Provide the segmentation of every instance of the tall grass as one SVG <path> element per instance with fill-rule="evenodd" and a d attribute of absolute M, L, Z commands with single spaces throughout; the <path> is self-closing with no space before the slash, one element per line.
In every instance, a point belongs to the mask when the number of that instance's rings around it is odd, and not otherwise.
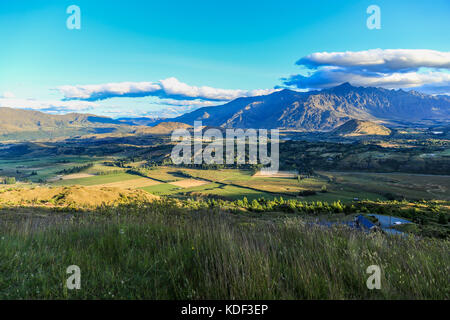
<path fill-rule="evenodd" d="M 157 203 L 146 205 L 135 205 L 101 209 L 91 214 L 79 213 L 69 219 L 58 219 L 49 226 L 36 228 L 32 222 L 3 222 L 0 228 L 0 299 L 66 299 L 70 298 L 87 299 L 449 299 L 450 242 L 446 240 L 406 238 L 362 233 L 342 227 L 329 228 L 315 227 L 306 224 L 299 218 L 293 217 L 276 220 L 248 219 L 216 209 L 207 209 L 189 212 L 168 204 Z M 69 290 L 65 287 L 67 266 L 74 264 L 81 268 L 81 290 Z M 379 265 L 382 270 L 381 290 L 369 290 L 366 286 L 368 265 Z M 37 211 L 34 216 L 46 214 Z"/>

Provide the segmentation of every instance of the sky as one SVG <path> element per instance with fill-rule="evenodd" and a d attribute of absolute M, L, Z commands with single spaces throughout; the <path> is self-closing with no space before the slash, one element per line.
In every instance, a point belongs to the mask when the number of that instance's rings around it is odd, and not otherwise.
<path fill-rule="evenodd" d="M 195 0 L 186 1 L 92 0 L 1 0 L 0 8 L 0 106 L 33 109 L 53 113 L 81 112 L 115 117 L 161 116 L 169 118 L 202 106 L 219 105 L 239 97 L 267 94 L 283 88 L 305 91 L 330 87 L 345 82 L 360 86 L 376 86 L 394 89 L 417 90 L 432 94 L 449 94 L 450 88 L 450 0 L 419 1 L 345 0 L 288 1 L 244 0 L 213 1 Z M 367 20 L 376 12 L 367 10 L 373 4 L 380 9 L 380 28 L 368 29 Z M 72 20 L 74 11 L 66 12 L 72 4 L 80 9 L 80 19 Z M 68 18 L 72 24 L 80 20 L 80 29 L 69 29 L 67 23 Z"/>

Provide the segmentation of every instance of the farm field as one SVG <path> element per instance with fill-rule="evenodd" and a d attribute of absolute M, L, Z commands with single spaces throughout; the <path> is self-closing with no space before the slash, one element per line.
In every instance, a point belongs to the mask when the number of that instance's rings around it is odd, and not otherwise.
<path fill-rule="evenodd" d="M 246 197 L 252 199 L 260 197 L 274 198 L 272 197 L 301 198 L 310 201 L 335 201 L 339 200 L 344 201 L 352 201 L 356 198 L 373 200 L 386 198 L 380 193 L 358 190 L 352 186 L 337 187 L 330 183 L 328 178 L 320 176 L 299 179 L 292 177 L 279 176 L 271 177 L 255 175 L 251 170 L 233 169 L 207 170 L 184 168 L 161 167 L 156 169 L 151 170 L 148 176 L 152 178 L 165 176 L 165 179 L 170 181 L 178 179 L 182 176 L 210 181 L 211 183 L 198 187 L 182 189 L 170 186 L 160 185 L 144 188 L 144 190 L 158 195 L 201 196 L 218 196 L 227 199 L 234 199 Z M 299 194 L 306 191 L 312 191 L 316 193 L 305 196 Z M 328 192 L 322 192 L 322 188 L 326 188 Z"/>
<path fill-rule="evenodd" d="M 136 178 L 138 179 L 124 180 L 113 182 L 100 184 L 99 186 L 110 187 L 124 188 L 131 189 L 135 189 L 149 186 L 158 185 L 160 184 L 160 182 L 147 178 Z"/>
<path fill-rule="evenodd" d="M 407 199 L 419 200 L 423 199 L 450 200 L 450 177 L 443 175 L 432 175 L 397 173 L 345 172 L 327 171 L 317 171 L 315 175 L 297 176 L 290 172 L 282 172 L 275 176 L 263 176 L 248 169 L 201 169 L 167 166 L 155 166 L 146 171 L 146 176 L 140 176 L 124 167 L 104 165 L 113 158 L 99 158 L 95 159 L 84 157 L 61 156 L 59 157 L 44 157 L 36 160 L 14 159 L 0 161 L 0 174 L 15 175 L 20 181 L 25 175 L 29 182 L 19 182 L 23 186 L 32 185 L 42 181 L 51 186 L 69 186 L 73 185 L 114 187 L 128 189 L 141 189 L 155 195 L 181 197 L 216 197 L 231 200 L 247 197 L 252 199 L 260 197 L 271 198 L 275 197 L 298 198 L 310 201 L 341 201 L 348 202 L 357 199 L 366 200 Z M 140 161 L 126 163 L 127 167 L 133 169 L 146 164 Z"/>
<path fill-rule="evenodd" d="M 18 180 L 36 183 L 54 182 L 61 179 L 72 179 L 77 177 L 70 174 L 63 174 L 63 170 L 70 170 L 75 167 L 90 166 L 78 174 L 89 175 L 94 175 L 112 172 L 123 171 L 123 169 L 103 165 L 102 162 L 111 159 L 109 158 L 98 158 L 79 156 L 59 156 L 49 157 L 45 156 L 34 159 L 22 158 L 0 159 L 0 176 L 15 176 Z"/>
<path fill-rule="evenodd" d="M 74 173 L 76 174 L 72 174 L 61 176 L 62 180 L 70 180 L 75 179 L 86 178 L 94 176 L 94 175 L 86 173 Z"/>
<path fill-rule="evenodd" d="M 152 194 L 160 196 L 168 196 L 180 198 L 217 198 L 229 200 L 236 200 L 245 197 L 251 200 L 258 198 L 273 198 L 274 195 L 259 191 L 242 188 L 231 185 L 227 185 L 220 183 L 209 183 L 198 186 L 184 188 L 168 183 L 161 184 L 148 187 L 140 188 Z"/>
<path fill-rule="evenodd" d="M 411 199 L 427 199 L 450 200 L 450 176 L 440 175 L 409 174 L 397 173 L 372 173 L 350 172 L 319 172 L 319 174 L 327 177 L 333 181 L 336 187 L 351 188 L 387 195 L 403 197 Z"/>
<path fill-rule="evenodd" d="M 127 190 L 121 188 L 98 186 L 82 186 L 60 187 L 43 187 L 39 186 L 28 188 L 18 188 L 4 191 L 0 190 L 0 205 L 11 206 L 30 207 L 43 206 L 43 207 L 80 209 L 87 208 L 95 208 L 104 205 L 115 205 L 120 203 L 124 203 L 138 201 L 150 201 L 158 197 L 137 189 Z"/>
<path fill-rule="evenodd" d="M 61 180 L 52 183 L 52 185 L 59 186 L 79 185 L 86 186 L 93 186 L 104 185 L 114 183 L 118 183 L 125 182 L 129 180 L 136 180 L 137 176 L 129 174 L 124 172 L 122 173 L 117 173 L 102 175 L 95 175 L 88 177 L 75 179 Z"/>
<path fill-rule="evenodd" d="M 307 186 L 313 185 L 314 183 L 309 184 L 305 181 L 302 186 L 298 183 L 297 178 L 271 177 L 254 176 L 252 171 L 248 170 L 234 169 L 207 170 L 184 168 L 174 168 L 163 167 L 149 171 L 149 177 L 153 178 L 161 176 L 163 174 L 172 176 L 165 179 L 169 180 L 180 179 L 179 176 L 190 177 L 202 181 L 206 181 L 213 182 L 222 186 L 215 192 L 207 192 L 207 194 L 231 194 L 239 190 L 246 190 L 246 192 L 253 195 L 258 193 L 263 194 L 278 194 L 288 196 L 296 196 L 297 192 L 303 189 Z M 200 188 L 195 191 L 202 191 L 204 188 Z M 210 186 L 207 190 L 212 191 Z M 184 180 L 177 180 L 181 183 Z M 314 184 L 319 185 L 320 181 Z"/>

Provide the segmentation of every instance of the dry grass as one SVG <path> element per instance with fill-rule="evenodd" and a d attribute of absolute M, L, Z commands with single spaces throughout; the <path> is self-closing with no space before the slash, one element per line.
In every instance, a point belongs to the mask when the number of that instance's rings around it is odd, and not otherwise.
<path fill-rule="evenodd" d="M 37 206 L 64 207 L 68 206 L 85 207 L 96 207 L 105 204 L 112 205 L 122 203 L 127 203 L 137 201 L 151 201 L 159 198 L 141 190 L 130 190 L 118 188 L 93 186 L 88 187 L 84 186 L 71 186 L 69 187 L 49 187 L 21 188 L 4 190 L 0 194 L 0 205 L 15 206 Z"/>
<path fill-rule="evenodd" d="M 298 174 L 298 172 L 294 171 L 279 171 L 278 173 L 269 175 L 264 173 L 260 171 L 253 175 L 253 177 L 263 177 L 282 178 L 296 178 Z"/>
<path fill-rule="evenodd" d="M 97 186 L 106 187 L 110 187 L 128 189 L 135 189 L 143 187 L 151 186 L 160 184 L 162 183 L 148 178 L 139 178 L 137 179 L 108 183 L 99 185 Z"/>
<path fill-rule="evenodd" d="M 192 179 L 187 179 L 178 181 L 175 182 L 171 182 L 170 184 L 183 188 L 197 187 L 200 186 L 210 183 L 209 181 L 200 180 Z"/>
<path fill-rule="evenodd" d="M 61 177 L 63 180 L 67 180 L 83 178 L 87 178 L 93 176 L 92 174 L 82 173 L 76 173 L 74 174 L 64 175 Z"/>

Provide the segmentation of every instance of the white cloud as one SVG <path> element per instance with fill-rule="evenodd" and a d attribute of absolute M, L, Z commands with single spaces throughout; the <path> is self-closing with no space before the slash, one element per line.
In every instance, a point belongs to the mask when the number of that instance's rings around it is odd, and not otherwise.
<path fill-rule="evenodd" d="M 371 70 L 384 72 L 391 71 L 390 72 L 414 69 L 416 70 L 421 67 L 432 68 L 439 68 L 450 69 L 450 52 L 442 52 L 433 50 L 417 49 L 373 49 L 371 50 L 353 52 L 349 51 L 345 52 L 320 52 L 309 55 L 298 60 L 297 64 L 312 68 L 323 66 L 350 67 L 366 68 Z"/>
<path fill-rule="evenodd" d="M 201 107 L 212 106 L 217 105 L 224 104 L 228 101 L 208 101 L 196 99 L 197 100 L 186 100 L 166 99 L 160 99 L 157 103 L 157 104 L 162 105 L 166 105 L 184 107 Z"/>
<path fill-rule="evenodd" d="M 429 93 L 448 92 L 450 88 L 450 52 L 444 52 L 428 50 L 392 49 L 385 50 L 377 49 L 355 52 L 326 52 L 314 53 L 298 60 L 297 64 L 307 68 L 308 72 L 291 76 L 283 79 L 285 85 L 292 86 L 301 89 L 320 89 L 332 87 L 348 81 L 353 85 L 362 86 L 373 86 L 389 88 L 415 88 Z"/>
<path fill-rule="evenodd" d="M 93 102 L 83 101 L 75 101 L 41 100 L 32 99 L 12 98 L 0 98 L 0 107 L 4 107 L 35 110 L 48 112 L 51 113 L 83 112 L 89 111 L 93 109 L 99 105 Z"/>
<path fill-rule="evenodd" d="M 434 85 L 438 87 L 450 86 L 450 73 L 442 72 L 435 72 L 421 73 L 417 72 L 384 74 L 370 74 L 352 73 L 345 70 L 328 68 L 317 71 L 309 76 L 296 75 L 285 80 L 285 84 L 304 88 L 317 89 L 333 87 L 348 81 L 353 85 L 358 86 L 376 86 L 390 88 L 411 88 Z"/>
<path fill-rule="evenodd" d="M 0 94 L 0 98 L 14 98 L 15 96 L 12 92 L 6 91 L 7 92 L 2 92 L 4 93 Z"/>
<path fill-rule="evenodd" d="M 100 100 L 115 97 L 135 97 L 144 96 L 144 93 L 150 94 L 161 90 L 160 85 L 148 82 L 122 82 L 120 83 L 113 83 L 94 85 L 61 86 L 57 88 L 64 96 L 67 100 Z"/>
<path fill-rule="evenodd" d="M 211 101 L 229 101 L 241 97 L 245 97 L 268 94 L 274 92 L 276 89 L 242 90 L 223 89 L 204 86 L 191 86 L 178 80 L 172 77 L 155 82 L 126 82 L 90 85 L 61 86 L 57 88 L 64 96 L 66 100 L 82 100 L 93 101 L 119 97 L 134 97 L 155 96 L 163 99 L 184 100 L 193 100 L 197 99 Z"/>

